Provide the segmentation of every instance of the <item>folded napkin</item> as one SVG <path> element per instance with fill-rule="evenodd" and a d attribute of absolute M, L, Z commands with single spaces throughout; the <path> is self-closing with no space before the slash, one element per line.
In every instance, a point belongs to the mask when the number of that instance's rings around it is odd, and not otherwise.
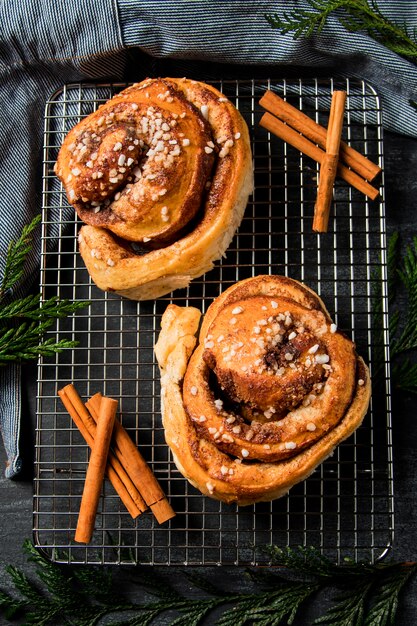
<path fill-rule="evenodd" d="M 291 34 L 283 36 L 269 26 L 264 17 L 266 13 L 282 13 L 293 8 L 311 8 L 306 0 L 269 2 L 256 0 L 239 3 L 234 0 L 201 0 L 197 2 L 182 0 L 149 1 L 125 0 L 78 0 L 65 3 L 65 8 L 54 0 L 22 0 L 15 3 L 0 3 L 0 149 L 2 157 L 0 167 L 0 279 L 3 274 L 8 242 L 18 238 L 22 229 L 40 210 L 42 137 L 44 104 L 51 94 L 65 83 L 82 80 L 111 79 L 122 80 L 128 76 L 139 80 L 161 68 L 162 60 L 177 60 L 181 75 L 186 74 L 187 62 L 201 64 L 201 79 L 207 78 L 208 62 L 246 65 L 249 77 L 258 65 L 271 65 L 271 74 L 284 76 L 289 66 L 311 68 L 311 75 L 326 68 L 330 75 L 358 77 L 371 83 L 380 94 L 384 113 L 384 127 L 393 131 L 417 137 L 417 114 L 409 102 L 417 99 L 417 67 L 401 58 L 364 34 L 347 33 L 335 17 L 331 17 L 320 36 L 294 41 Z M 8 458 L 7 477 L 18 475 L 22 464 L 19 455 L 20 403 L 20 378 L 18 365 L 0 368 L 0 426 Z M 377 0 L 381 13 L 399 24 L 408 23 L 411 32 L 417 28 L 417 14 L 414 3 Z M 37 279 L 39 241 L 35 239 L 34 253 L 29 260 L 25 277 L 18 289 L 23 292 Z M 140 50 L 140 57 L 131 54 L 131 49 Z"/>

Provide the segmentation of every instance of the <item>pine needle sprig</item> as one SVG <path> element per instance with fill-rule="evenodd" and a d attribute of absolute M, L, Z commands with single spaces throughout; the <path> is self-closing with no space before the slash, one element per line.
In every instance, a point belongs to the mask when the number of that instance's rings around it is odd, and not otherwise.
<path fill-rule="evenodd" d="M 373 585 L 373 580 L 364 584 L 361 580 L 360 583 L 340 594 L 335 598 L 337 602 L 334 606 L 329 609 L 326 613 L 315 620 L 313 624 L 326 624 L 330 625 L 337 624 L 341 626 L 356 626 L 363 625 L 370 591 Z"/>
<path fill-rule="evenodd" d="M 300 546 L 296 548 L 283 547 L 272 545 L 265 548 L 271 559 L 273 564 L 280 567 L 284 567 L 302 574 L 306 577 L 313 575 L 322 579 L 333 576 L 334 571 L 334 565 L 326 557 L 313 547 L 309 546 Z"/>
<path fill-rule="evenodd" d="M 340 0 L 326 2 L 311 0 L 309 2 L 313 10 L 299 8 L 288 11 L 283 11 L 282 15 L 275 13 L 265 15 L 266 19 L 272 27 L 279 30 L 284 35 L 292 32 L 295 40 L 301 38 L 310 38 L 315 32 L 319 34 L 323 29 L 330 14 L 339 8 L 341 4 Z"/>
<path fill-rule="evenodd" d="M 0 311 L 0 320 L 22 319 L 39 320 L 64 318 L 78 310 L 86 306 L 86 302 L 73 302 L 67 299 L 59 299 L 56 295 L 42 302 L 41 294 L 32 294 L 25 297 L 20 298 L 4 305 Z"/>
<path fill-rule="evenodd" d="M 390 360 L 393 385 L 395 389 L 417 394 L 417 363 L 413 362 L 412 356 L 417 347 L 417 236 L 412 241 L 401 254 L 399 234 L 395 233 L 389 238 L 387 253 L 387 276 L 389 311 Z M 372 312 L 373 326 L 373 359 L 376 366 L 373 376 L 374 386 L 383 370 L 385 359 L 384 347 L 386 342 L 383 330 L 386 325 L 384 321 L 382 282 L 381 270 L 379 269 L 373 273 L 372 281 L 373 285 Z M 400 295 L 404 303 L 401 309 L 398 303 Z"/>
<path fill-rule="evenodd" d="M 46 597 L 38 587 L 22 572 L 17 568 L 10 565 L 6 569 L 12 580 L 16 589 L 24 597 L 27 602 L 27 606 L 30 606 L 30 610 L 28 623 L 37 624 L 37 626 L 44 626 L 52 621 L 60 610 L 53 601 Z"/>
<path fill-rule="evenodd" d="M 225 600 L 222 596 L 221 598 L 213 598 L 200 600 L 198 599 L 188 600 L 173 608 L 180 612 L 179 616 L 171 621 L 171 626 L 198 626 L 205 617 L 212 611 L 225 602 Z M 226 601 L 233 601 L 235 597 L 229 595 Z"/>
<path fill-rule="evenodd" d="M 27 560 L 36 566 L 38 577 L 45 585 L 49 591 L 56 595 L 64 597 L 67 589 L 68 582 L 67 578 L 53 563 L 46 559 L 37 551 L 29 540 L 26 540 L 23 545 L 23 549 L 27 556 Z"/>
<path fill-rule="evenodd" d="M 393 22 L 383 15 L 375 0 L 368 1 L 364 0 L 308 0 L 311 10 L 298 8 L 290 11 L 285 11 L 281 14 L 273 13 L 265 16 L 269 24 L 283 34 L 293 33 L 294 39 L 311 37 L 315 33 L 321 33 L 330 15 L 334 13 L 346 30 L 350 32 L 363 32 L 397 54 L 413 62 L 417 62 L 417 37 L 415 32 L 410 33 L 406 24 L 399 25 Z"/>
<path fill-rule="evenodd" d="M 343 567 L 334 563 L 313 546 L 300 546 L 295 548 L 272 546 L 267 546 L 266 550 L 270 556 L 274 565 L 296 571 L 298 575 L 303 574 L 305 578 L 313 577 L 324 582 L 328 579 L 337 580 L 338 576 L 343 576 L 344 581 L 348 576 L 366 575 L 373 571 L 373 567 L 369 562 L 365 561 L 354 562 L 348 558 L 344 559 Z"/>
<path fill-rule="evenodd" d="M 124 619 L 121 621 L 117 621 L 111 622 L 111 626 L 149 626 L 159 616 L 160 612 L 159 610 L 151 611 L 153 610 L 145 611 L 145 610 L 140 612 L 140 614 L 130 618 L 131 619 Z"/>
<path fill-rule="evenodd" d="M 326 613 L 315 620 L 314 624 L 325 624 L 343 626 L 394 626 L 399 603 L 399 596 L 404 586 L 416 571 L 415 565 L 403 571 L 401 564 L 389 564 L 379 569 L 378 566 L 367 579 L 359 580 L 356 585 L 346 585 L 347 589 L 335 598 L 336 602 Z"/>
<path fill-rule="evenodd" d="M 396 390 L 411 394 L 417 394 L 417 363 L 411 363 L 410 359 L 406 358 L 404 359 L 400 359 L 398 362 L 394 363 L 392 372 Z"/>
<path fill-rule="evenodd" d="M 417 237 L 414 237 L 411 245 L 407 247 L 403 260 L 402 266 L 397 271 L 397 275 L 400 279 L 406 290 L 408 303 L 406 321 L 400 336 L 393 340 L 391 347 L 391 355 L 394 357 L 399 354 L 417 348 Z"/>
<path fill-rule="evenodd" d="M 0 303 L 4 298 L 20 280 L 24 273 L 25 264 L 27 256 L 32 248 L 32 235 L 41 220 L 41 216 L 37 215 L 29 225 L 24 226 L 21 235 L 17 241 L 9 243 L 6 259 L 4 274 L 0 286 Z"/>
<path fill-rule="evenodd" d="M 79 343 L 75 341 L 64 339 L 56 341 L 52 338 L 42 339 L 43 334 L 53 323 L 54 319 L 49 319 L 39 324 L 35 322 L 22 324 L 16 328 L 10 328 L 8 329 L 0 328 L 0 366 L 15 361 L 25 361 L 37 358 L 40 355 L 45 357 L 49 357 L 61 352 L 65 349 L 75 347 Z"/>
<path fill-rule="evenodd" d="M 269 591 L 250 596 L 242 600 L 234 607 L 225 611 L 218 621 L 218 626 L 243 626 L 249 623 L 256 624 L 260 626 L 277 626 L 281 624 L 292 624 L 301 606 L 314 594 L 320 589 L 320 585 L 317 583 L 306 584 L 305 582 L 291 581 L 288 580 L 273 591 Z M 256 605 L 254 601 L 256 598 Z"/>
<path fill-rule="evenodd" d="M 345 0 L 343 8 L 347 13 L 347 17 L 341 17 L 340 21 L 345 28 L 351 32 L 356 32 L 361 31 L 366 32 L 369 36 L 378 41 L 397 54 L 405 57 L 411 60 L 417 61 L 417 46 L 416 33 L 410 34 L 406 24 L 399 26 L 385 17 L 379 8 L 376 1 L 372 0 L 370 4 L 365 0 L 360 0 L 353 3 L 349 0 Z"/>
<path fill-rule="evenodd" d="M 18 618 L 20 613 L 21 615 L 28 604 L 28 600 L 18 600 L 14 598 L 5 592 L 0 590 L 0 614 L 2 613 L 7 621 L 12 621 Z"/>
<path fill-rule="evenodd" d="M 307 603 L 314 602 L 317 592 L 334 588 L 338 590 L 333 606 L 314 623 L 336 626 L 390 626 L 394 624 L 401 592 L 406 584 L 417 571 L 417 563 L 364 563 L 347 559 L 340 565 L 334 564 L 313 547 L 287 548 L 270 547 L 269 551 L 275 555 L 275 563 L 282 567 L 277 575 L 265 576 L 255 569 L 253 580 L 259 579 L 261 587 L 255 590 L 234 592 L 219 589 L 199 574 L 192 592 L 203 588 L 205 597 L 187 597 L 170 587 L 168 593 L 161 593 L 159 587 L 164 581 L 157 577 L 151 577 L 139 566 L 132 570 L 133 589 L 124 584 L 121 592 L 109 568 L 89 567 L 64 567 L 48 560 L 29 542 L 25 542 L 24 548 L 35 568 L 35 581 L 15 567 L 8 568 L 15 590 L 20 596 L 16 598 L 0 589 L 0 614 L 9 622 L 20 614 L 24 617 L 26 623 L 41 626 L 97 626 L 105 616 L 108 626 L 154 626 L 162 615 L 169 616 L 171 626 L 197 626 L 215 610 L 223 611 L 216 622 L 220 626 L 282 626 L 292 624 Z M 141 602 L 132 602 L 128 595 L 139 586 L 146 591 L 141 594 Z M 159 597 L 156 601 L 145 599 L 148 591 Z"/>
<path fill-rule="evenodd" d="M 71 615 L 77 615 L 79 626 L 94 626 L 102 617 L 108 613 L 108 606 L 112 605 L 117 608 L 112 592 L 113 584 L 112 578 L 108 570 L 96 568 L 86 568 L 74 569 L 66 572 L 54 563 L 47 559 L 35 549 L 32 543 L 26 540 L 23 547 L 28 557 L 28 561 L 35 565 L 37 577 L 42 582 L 47 593 L 41 602 L 37 603 L 34 598 L 29 596 L 30 586 L 34 587 L 33 583 L 27 580 L 29 588 L 20 590 L 35 609 L 34 613 L 29 613 L 30 620 L 36 620 L 42 611 L 49 615 L 49 619 L 44 624 L 53 624 L 55 618 L 59 624 L 64 615 L 69 617 L 64 623 L 72 624 Z M 90 604 L 90 593 L 94 599 L 102 600 L 106 606 Z"/>
<path fill-rule="evenodd" d="M 32 294 L 22 297 L 13 296 L 13 291 L 18 285 L 24 274 L 26 259 L 32 248 L 32 236 L 40 221 L 40 216 L 36 216 L 32 222 L 23 228 L 22 233 L 18 240 L 9 244 L 6 260 L 4 274 L 0 287 L 0 366 L 13 362 L 35 359 L 39 356 L 49 357 L 66 349 L 76 347 L 79 342 L 66 339 L 56 340 L 52 338 L 44 338 L 46 331 L 52 327 L 56 320 L 64 318 L 74 313 L 90 303 L 82 301 L 75 302 L 65 299 L 61 300 L 56 296 L 43 300 L 40 294 Z"/>
<path fill-rule="evenodd" d="M 417 349 L 417 237 L 414 237 L 411 244 L 407 246 L 403 255 L 400 254 L 400 240 L 397 232 L 390 239 L 388 249 L 388 280 L 390 311 L 389 325 L 390 337 L 390 351 L 394 388 L 412 394 L 417 394 L 417 364 L 412 362 L 408 354 Z M 406 305 L 402 314 L 396 304 L 398 292 L 401 286 L 403 287 Z"/>
<path fill-rule="evenodd" d="M 393 570 L 386 578 L 381 585 L 377 595 L 374 600 L 374 603 L 366 617 L 365 626 L 387 626 L 390 624 L 395 624 L 395 618 L 399 604 L 399 596 L 404 586 L 413 574 L 415 569 L 411 568 L 404 572 L 400 570 Z"/>
<path fill-rule="evenodd" d="M 400 243 L 399 231 L 392 233 L 388 241 L 387 250 L 387 274 L 388 290 L 389 304 L 392 305 L 395 301 L 397 290 L 397 282 L 396 269 L 400 263 L 400 252 L 399 241 Z"/>

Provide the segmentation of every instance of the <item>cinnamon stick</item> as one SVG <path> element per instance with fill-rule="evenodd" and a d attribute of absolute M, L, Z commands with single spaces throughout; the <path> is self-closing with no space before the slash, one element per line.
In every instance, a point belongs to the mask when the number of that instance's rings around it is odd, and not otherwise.
<path fill-rule="evenodd" d="M 91 452 L 90 460 L 88 465 L 75 535 L 75 541 L 81 543 L 89 543 L 92 537 L 101 490 L 104 477 L 116 413 L 118 402 L 112 398 L 102 397 L 94 442 Z"/>
<path fill-rule="evenodd" d="M 261 117 L 260 125 L 279 137 L 314 160 L 321 164 L 324 158 L 325 152 L 309 140 L 271 114 L 267 112 Z M 379 196 L 379 191 L 355 172 L 349 169 L 339 162 L 337 168 L 337 175 L 370 198 L 371 200 L 375 200 Z"/>
<path fill-rule="evenodd" d="M 159 523 L 163 523 L 175 516 L 175 514 L 156 478 L 147 463 L 126 431 L 117 419 L 115 420 L 114 431 L 114 450 L 116 455 L 126 468 L 130 477 L 135 485 L 139 490 L 147 505 L 149 506 Z M 99 392 L 86 402 L 87 407 L 94 419 L 97 419 L 103 397 Z"/>
<path fill-rule="evenodd" d="M 125 469 L 115 456 L 110 450 L 106 472 L 107 476 L 132 518 L 137 518 L 147 507 L 140 494 L 132 482 Z M 94 444 L 94 439 L 96 431 L 96 423 L 85 408 L 83 403 L 73 385 L 69 385 L 57 391 L 66 409 L 76 425 L 87 444 L 92 448 Z"/>
<path fill-rule="evenodd" d="M 331 104 L 326 141 L 326 151 L 320 169 L 318 192 L 317 199 L 314 210 L 313 231 L 318 232 L 327 232 L 329 217 L 334 185 L 339 157 L 339 151 L 341 139 L 346 98 L 347 94 L 343 91 L 334 91 Z"/>
<path fill-rule="evenodd" d="M 325 128 L 317 123 L 304 113 L 283 99 L 272 91 L 266 91 L 259 102 L 262 107 L 274 115 L 323 149 L 326 147 L 326 142 L 327 132 Z M 359 152 L 341 140 L 340 144 L 339 155 L 339 160 L 362 177 L 371 182 L 380 174 L 381 168 Z"/>

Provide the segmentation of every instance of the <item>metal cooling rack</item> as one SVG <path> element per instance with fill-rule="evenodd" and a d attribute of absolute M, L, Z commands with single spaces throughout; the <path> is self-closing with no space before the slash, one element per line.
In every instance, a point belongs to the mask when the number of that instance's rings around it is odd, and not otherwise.
<path fill-rule="evenodd" d="M 73 125 L 126 85 L 72 84 L 55 93 L 46 106 L 43 178 L 43 216 L 41 282 L 41 296 L 91 300 L 91 305 L 70 319 L 60 320 L 49 336 L 79 340 L 79 346 L 52 359 L 40 361 L 37 406 L 36 469 L 34 504 L 34 534 L 36 545 L 57 561 L 82 563 L 209 564 L 266 564 L 268 560 L 261 547 L 273 543 L 281 546 L 305 544 L 314 545 L 337 562 L 347 553 L 357 558 L 379 557 L 390 547 L 393 530 L 393 490 L 384 201 L 371 202 L 340 180 L 336 184 L 329 233 L 320 236 L 311 231 L 318 172 L 315 163 L 258 126 L 262 112 L 257 101 L 268 87 L 326 126 L 332 89 L 341 88 L 348 92 L 344 140 L 383 166 L 383 150 L 380 103 L 373 89 L 364 82 L 323 80 L 259 81 L 247 80 L 214 83 L 237 105 L 249 124 L 252 140 L 256 185 L 241 226 L 225 257 L 212 271 L 183 290 L 155 301 L 137 303 L 101 292 L 91 282 L 76 247 L 79 225 L 52 170 L 61 141 Z M 160 397 L 159 376 L 153 352 L 162 314 L 169 302 L 199 306 L 204 311 L 216 295 L 236 281 L 261 273 L 283 274 L 304 281 L 321 295 L 340 328 L 354 338 L 358 351 L 369 363 L 373 380 L 373 394 L 370 410 L 363 425 L 306 481 L 294 487 L 288 496 L 275 501 L 239 509 L 202 496 L 177 472 L 164 439 L 159 408 Z M 150 512 L 133 521 L 108 482 L 104 486 L 92 545 L 77 546 L 73 540 L 89 450 L 57 398 L 57 389 L 72 381 L 85 399 L 99 390 L 119 400 L 123 423 L 151 466 L 178 515 L 168 525 L 158 526 Z"/>

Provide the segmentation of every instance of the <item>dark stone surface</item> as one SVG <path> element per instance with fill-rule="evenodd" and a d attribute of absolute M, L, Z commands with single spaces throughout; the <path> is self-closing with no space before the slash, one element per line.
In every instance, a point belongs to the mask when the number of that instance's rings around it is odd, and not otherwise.
<path fill-rule="evenodd" d="M 6 480 L 2 474 L 0 478 L 0 588 L 11 588 L 4 566 L 9 563 L 26 568 L 26 559 L 21 549 L 24 538 L 31 538 L 32 520 L 32 478 L 31 474 L 35 412 L 35 368 L 27 367 L 25 371 L 25 388 L 26 398 L 22 421 L 22 449 L 25 460 L 25 471 L 19 479 L 14 481 Z M 417 398 L 397 394 L 394 390 L 393 405 L 394 488 L 395 492 L 395 534 L 391 557 L 396 560 L 417 560 L 417 492 L 416 488 L 417 474 L 417 429 L 415 424 L 417 405 Z M 404 245 L 408 244 L 417 233 L 417 140 L 401 136 L 385 134 L 385 175 L 387 224 L 388 234 L 399 230 Z M 251 588 L 251 584 L 240 569 L 224 567 L 220 568 L 206 568 L 205 573 L 213 581 L 230 589 L 241 590 Z M 412 580 L 402 598 L 397 624 L 406 625 L 417 623 L 417 580 Z M 177 568 L 163 568 L 163 574 L 186 594 L 190 588 L 190 584 Z M 297 620 L 297 624 L 309 624 L 317 613 L 314 607 L 311 612 L 304 614 Z M 0 466 L 4 466 L 5 454 L 0 449 Z M 206 623 L 216 623 L 213 616 Z M 166 623 L 171 623 L 168 616 Z"/>

